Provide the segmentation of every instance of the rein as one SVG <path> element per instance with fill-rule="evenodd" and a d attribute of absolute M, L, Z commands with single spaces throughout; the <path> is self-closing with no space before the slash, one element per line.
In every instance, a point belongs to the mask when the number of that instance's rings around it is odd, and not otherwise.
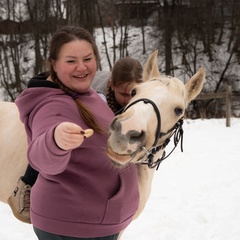
<path fill-rule="evenodd" d="M 141 161 L 141 164 L 147 164 L 149 168 L 153 168 L 157 167 L 156 169 L 157 171 L 159 167 L 161 162 L 171 155 L 177 146 L 180 140 L 181 142 L 181 150 L 183 153 L 183 131 L 182 127 L 183 123 L 183 118 L 179 119 L 177 123 L 170 129 L 166 132 L 161 132 L 161 117 L 160 112 L 156 105 L 152 100 L 146 98 L 142 98 L 133 102 L 126 107 L 123 112 L 124 112 L 133 105 L 137 103 L 142 101 L 146 104 L 151 104 L 156 114 L 158 123 L 155 135 L 155 140 L 151 148 L 149 149 L 144 148 L 146 147 L 142 147 L 142 151 L 143 149 L 145 153 L 138 161 L 142 160 Z M 168 144 L 169 143 L 172 136 L 174 136 L 174 146 L 170 153 L 166 155 L 165 148 Z M 156 153 L 162 149 L 163 151 L 164 149 L 163 155 L 154 162 L 153 160 Z M 170 133 L 171 133 L 169 137 L 160 145 L 156 145 L 158 144 L 160 138 Z M 146 160 L 143 160 L 145 156 L 146 156 Z"/>

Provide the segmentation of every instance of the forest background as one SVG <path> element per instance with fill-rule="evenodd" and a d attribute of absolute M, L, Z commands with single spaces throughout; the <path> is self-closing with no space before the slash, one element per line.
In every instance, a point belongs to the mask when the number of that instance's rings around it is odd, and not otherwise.
<path fill-rule="evenodd" d="M 159 52 L 159 68 L 162 73 L 169 75 L 176 76 L 185 82 L 197 71 L 200 66 L 204 67 L 207 75 L 203 93 L 212 93 L 223 92 L 230 84 L 232 100 L 231 112 L 233 117 L 240 117 L 240 13 L 240 0 L 120 0 L 16 0 L 1 0 L 0 7 L 0 100 L 13 101 L 26 86 L 31 77 L 46 70 L 45 61 L 48 55 L 49 47 L 49 41 L 53 33 L 60 27 L 64 25 L 77 25 L 88 29 L 95 37 L 101 56 L 100 71 L 111 71 L 113 65 L 119 58 L 130 56 L 137 59 L 144 65 L 148 56 L 157 48 Z M 189 107 L 189 117 L 194 118 L 202 117 L 211 118 L 225 117 L 225 104 L 224 99 L 209 99 L 203 101 L 195 100 Z"/>

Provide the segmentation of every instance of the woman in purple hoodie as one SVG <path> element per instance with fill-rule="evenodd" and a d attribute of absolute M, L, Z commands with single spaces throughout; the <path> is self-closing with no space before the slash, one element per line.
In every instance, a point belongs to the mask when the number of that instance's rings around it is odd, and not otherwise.
<path fill-rule="evenodd" d="M 49 63 L 50 69 L 49 75 L 41 75 L 31 80 L 28 86 L 16 100 L 16 104 L 19 110 L 21 119 L 24 123 L 28 141 L 28 157 L 30 165 L 39 172 L 37 180 L 31 190 L 31 208 L 30 213 L 35 232 L 39 240 L 79 240 L 84 239 L 113 240 L 117 239 L 119 232 L 127 227 L 138 207 L 139 197 L 136 168 L 133 164 L 121 169 L 114 168 L 105 153 L 107 141 L 107 133 L 109 125 L 114 115 L 108 106 L 91 86 L 99 60 L 99 54 L 95 43 L 90 33 L 81 27 L 67 26 L 57 31 L 53 36 L 50 45 Z"/>

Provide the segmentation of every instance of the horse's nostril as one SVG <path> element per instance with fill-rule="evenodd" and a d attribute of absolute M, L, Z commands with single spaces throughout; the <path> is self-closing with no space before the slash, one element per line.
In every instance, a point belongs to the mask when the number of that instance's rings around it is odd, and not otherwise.
<path fill-rule="evenodd" d="M 143 141 L 145 137 L 145 132 L 143 131 L 140 132 L 132 130 L 130 131 L 129 131 L 127 135 L 129 135 L 129 143 L 133 143 Z"/>
<path fill-rule="evenodd" d="M 116 120 L 118 119 L 116 117 L 111 124 L 110 127 L 111 130 L 116 131 L 121 131 L 122 127 L 120 122 Z"/>

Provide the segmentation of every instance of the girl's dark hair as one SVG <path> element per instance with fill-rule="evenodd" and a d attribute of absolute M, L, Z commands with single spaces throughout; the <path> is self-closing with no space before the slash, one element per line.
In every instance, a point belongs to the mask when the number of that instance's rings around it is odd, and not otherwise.
<path fill-rule="evenodd" d="M 124 83 L 130 83 L 134 81 L 138 83 L 140 83 L 144 80 L 142 80 L 142 76 L 143 68 L 139 61 L 133 58 L 129 57 L 125 57 L 118 60 L 115 64 L 112 70 L 111 80 L 111 84 L 112 86 L 116 86 L 120 85 Z M 111 88 L 111 86 L 108 86 L 107 93 L 107 101 L 109 106 L 115 114 L 116 113 L 122 108 L 116 101 L 114 92 Z"/>
<path fill-rule="evenodd" d="M 51 39 L 50 46 L 50 50 L 48 59 L 49 67 L 49 72 L 52 79 L 65 93 L 73 97 L 77 105 L 80 114 L 86 124 L 96 132 L 105 133 L 105 132 L 99 125 L 95 117 L 87 107 L 81 102 L 79 98 L 75 97 L 76 93 L 75 93 L 61 82 L 58 77 L 56 72 L 54 71 L 52 62 L 58 59 L 59 54 L 61 49 L 64 44 L 77 40 L 84 40 L 88 42 L 92 45 L 93 51 L 96 59 L 97 65 L 99 68 L 100 59 L 98 50 L 95 42 L 92 35 L 88 31 L 83 28 L 75 26 L 64 26 L 55 32 Z"/>

